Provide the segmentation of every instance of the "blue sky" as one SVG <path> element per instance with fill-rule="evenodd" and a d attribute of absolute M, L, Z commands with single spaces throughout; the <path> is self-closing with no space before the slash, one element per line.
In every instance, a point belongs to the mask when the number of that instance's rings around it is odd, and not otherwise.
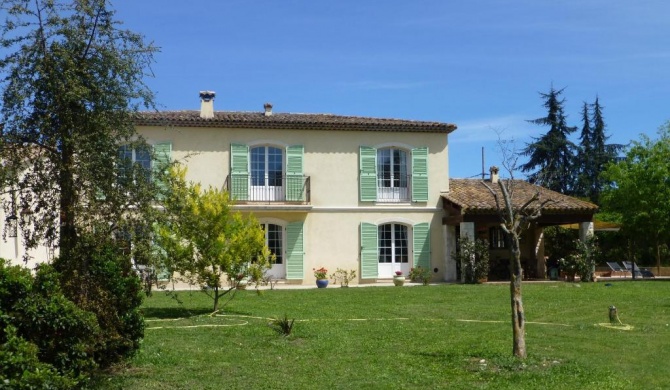
<path fill-rule="evenodd" d="M 525 122 L 546 115 L 539 92 L 563 88 L 569 124 L 581 127 L 581 105 L 599 96 L 611 142 L 626 143 L 644 133 L 652 136 L 670 117 L 668 93 L 670 89 L 670 3 L 666 0 L 613 1 L 609 0 L 482 0 L 460 1 L 432 0 L 343 0 L 335 1 L 311 0 L 242 0 L 236 1 L 116 0 L 117 17 L 130 29 L 140 33 L 161 48 L 153 67 L 154 77 L 147 82 L 156 92 L 161 109 L 199 109 L 198 90 L 216 90 L 216 110 L 261 111 L 264 102 L 272 102 L 276 112 L 324 113 L 448 122 L 459 127 L 450 137 L 450 177 L 470 177 L 481 172 L 481 147 L 485 148 L 486 166 L 501 163 L 497 147 L 498 131 L 503 139 L 514 139 L 520 148 L 547 129 Z"/>

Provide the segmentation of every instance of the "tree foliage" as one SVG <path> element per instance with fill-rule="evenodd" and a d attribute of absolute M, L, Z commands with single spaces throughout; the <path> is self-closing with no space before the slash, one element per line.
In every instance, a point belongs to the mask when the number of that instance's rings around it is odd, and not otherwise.
<path fill-rule="evenodd" d="M 522 155 L 529 156 L 528 162 L 520 166 L 521 172 L 530 172 L 528 177 L 531 182 L 537 182 L 541 177 L 545 178 L 543 185 L 552 190 L 566 194 L 570 193 L 573 189 L 574 184 L 573 171 L 573 152 L 576 146 L 569 139 L 569 135 L 574 132 L 577 128 L 568 126 L 566 116 L 564 112 L 564 99 L 559 98 L 565 89 L 555 90 L 552 86 L 549 92 L 540 94 L 544 100 L 544 106 L 547 110 L 547 116 L 529 121 L 531 123 L 544 126 L 549 126 L 547 133 L 540 137 L 536 138 L 521 151 Z"/>
<path fill-rule="evenodd" d="M 618 153 L 623 149 L 624 145 L 616 144 L 606 144 L 609 137 L 606 133 L 606 126 L 602 112 L 603 108 L 600 104 L 598 96 L 592 105 L 584 103 L 582 111 L 582 121 L 583 125 L 580 137 L 580 143 L 578 148 L 578 152 L 575 156 L 575 170 L 579 173 L 574 194 L 578 196 L 588 197 L 593 203 L 599 203 L 600 194 L 603 188 L 606 184 L 600 174 L 610 162 L 614 161 Z"/>
<path fill-rule="evenodd" d="M 151 202 L 155 193 L 151 180 L 116 180 L 118 168 L 126 163 L 117 154 L 119 144 L 130 143 L 134 147 L 145 146 L 144 140 L 138 138 L 132 122 L 133 115 L 139 108 L 152 106 L 152 93 L 142 81 L 157 49 L 145 43 L 140 35 L 121 29 L 107 0 L 7 0 L 0 5 L 5 17 L 0 38 L 0 44 L 10 52 L 0 59 L 0 84 L 2 91 L 0 157 L 3 161 L 2 188 L 11 193 L 3 201 L 3 206 L 10 214 L 21 213 L 19 220 L 25 246 L 32 249 L 41 244 L 60 247 L 60 253 L 68 257 L 77 244 L 79 233 L 94 231 L 105 237 L 116 231 L 136 232 L 139 226 L 150 225 Z"/>
<path fill-rule="evenodd" d="M 219 299 L 233 290 L 240 279 L 250 277 L 255 280 L 259 281 L 259 274 L 269 267 L 271 255 L 265 243 L 265 232 L 253 216 L 245 216 L 231 209 L 231 201 L 227 192 L 210 187 L 204 190 L 200 184 L 187 184 L 185 178 L 185 169 L 175 166 L 171 169 L 170 182 L 170 190 L 164 199 L 165 211 L 164 220 L 157 226 L 157 242 L 160 248 L 162 267 L 166 267 L 171 273 L 178 272 L 191 283 L 200 285 L 214 300 L 214 311 L 219 310 Z M 223 284 L 224 277 L 228 277 L 232 282 L 227 289 Z"/>
<path fill-rule="evenodd" d="M 603 202 L 606 209 L 617 214 L 622 224 L 622 230 L 631 241 L 639 245 L 649 241 L 654 249 L 657 266 L 660 267 L 662 248 L 668 245 L 670 238 L 670 173 L 670 123 L 666 123 L 659 131 L 659 139 L 653 140 L 642 134 L 640 141 L 634 141 L 624 160 L 617 163 L 609 165 L 603 174 L 603 179 L 612 183 L 602 194 Z"/>

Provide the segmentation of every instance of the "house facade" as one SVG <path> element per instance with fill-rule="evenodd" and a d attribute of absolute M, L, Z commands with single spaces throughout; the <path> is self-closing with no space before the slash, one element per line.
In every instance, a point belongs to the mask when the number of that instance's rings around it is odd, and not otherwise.
<path fill-rule="evenodd" d="M 324 267 L 331 273 L 338 268 L 357 271 L 358 278 L 353 283 L 370 283 L 391 278 L 397 270 L 406 275 L 412 267 L 419 266 L 433 270 L 433 280 L 455 280 L 453 265 L 449 271 L 443 223 L 442 193 L 449 190 L 448 161 L 448 136 L 457 126 L 444 123 L 341 116 L 325 114 L 294 114 L 274 113 L 269 103 L 259 112 L 216 112 L 213 107 L 214 93 L 204 91 L 201 95 L 201 110 L 142 113 L 136 121 L 138 131 L 157 151 L 187 166 L 187 180 L 228 190 L 234 200 L 234 209 L 254 215 L 266 231 L 266 242 L 278 259 L 269 272 L 274 278 L 297 284 L 314 284 L 313 269 Z"/>

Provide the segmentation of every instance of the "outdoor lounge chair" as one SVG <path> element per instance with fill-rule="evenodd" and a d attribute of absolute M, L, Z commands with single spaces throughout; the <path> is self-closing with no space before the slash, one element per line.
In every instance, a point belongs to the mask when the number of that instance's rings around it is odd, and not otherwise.
<path fill-rule="evenodd" d="M 625 268 L 623 268 L 616 262 L 606 262 L 606 263 L 609 267 L 611 271 L 611 276 L 625 276 L 629 273 L 628 272 Z"/>
<path fill-rule="evenodd" d="M 644 274 L 642 271 L 643 270 L 639 268 L 635 262 L 633 262 L 623 261 L 622 263 L 627 270 L 633 273 L 634 277 L 639 278 L 645 277 L 649 277 L 651 276 L 645 276 L 646 273 L 648 275 L 652 272 L 645 270 Z M 652 275 L 651 277 L 653 277 L 653 273 Z"/>
<path fill-rule="evenodd" d="M 623 263 L 627 270 L 634 272 L 635 277 L 638 277 L 651 278 L 655 277 L 653 273 L 649 270 L 640 268 L 635 262 L 630 262 L 624 261 Z"/>

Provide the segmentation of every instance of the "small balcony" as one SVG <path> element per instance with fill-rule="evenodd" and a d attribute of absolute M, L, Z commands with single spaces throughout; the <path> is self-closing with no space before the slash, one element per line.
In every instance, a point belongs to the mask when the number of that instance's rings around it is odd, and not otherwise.
<path fill-rule="evenodd" d="M 377 176 L 377 202 L 384 203 L 396 203 L 411 202 L 411 175 L 395 175 L 381 174 Z"/>
<path fill-rule="evenodd" d="M 252 177 L 248 174 L 231 174 L 226 178 L 225 187 L 236 204 L 244 203 L 263 204 L 292 204 L 305 205 L 310 204 L 310 177 L 299 175 L 273 175 L 270 177 Z"/>

